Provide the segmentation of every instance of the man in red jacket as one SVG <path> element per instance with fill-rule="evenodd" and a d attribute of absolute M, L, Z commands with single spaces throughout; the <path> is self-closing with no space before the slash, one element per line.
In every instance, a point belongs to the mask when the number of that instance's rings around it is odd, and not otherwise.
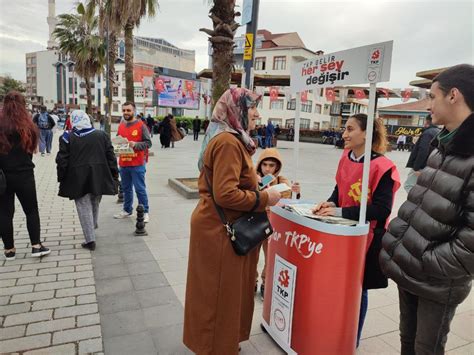
<path fill-rule="evenodd" d="M 113 217 L 119 219 L 132 217 L 133 207 L 133 187 L 135 190 L 139 203 L 143 205 L 145 212 L 144 219 L 145 223 L 149 222 L 149 207 L 145 181 L 146 165 L 148 149 L 152 146 L 150 134 L 148 129 L 144 123 L 135 116 L 135 104 L 132 102 L 125 102 L 122 106 L 123 119 L 119 126 L 117 135 L 124 137 L 129 141 L 129 146 L 134 149 L 134 154 L 121 154 L 119 160 L 120 174 L 124 200 L 123 210 Z"/>

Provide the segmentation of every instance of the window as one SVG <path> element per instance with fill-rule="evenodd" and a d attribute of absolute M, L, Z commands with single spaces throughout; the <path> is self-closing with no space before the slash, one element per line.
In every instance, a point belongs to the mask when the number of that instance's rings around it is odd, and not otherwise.
<path fill-rule="evenodd" d="M 74 66 L 73 65 L 69 65 L 68 70 L 69 72 L 73 72 L 74 70 Z"/>
<path fill-rule="evenodd" d="M 342 106 L 342 112 L 350 112 L 351 110 L 351 104 L 349 103 L 343 103 Z"/>
<path fill-rule="evenodd" d="M 117 74 L 115 74 L 115 82 L 118 82 L 119 80 L 119 75 Z"/>
<path fill-rule="evenodd" d="M 117 103 L 113 103 L 112 106 L 112 111 L 115 112 L 119 111 L 118 105 Z"/>
<path fill-rule="evenodd" d="M 273 110 L 283 110 L 284 99 L 279 99 L 271 102 L 270 103 L 270 109 Z"/>
<path fill-rule="evenodd" d="M 273 70 L 285 70 L 286 68 L 286 56 L 275 56 L 273 60 Z"/>
<path fill-rule="evenodd" d="M 331 109 L 331 105 L 329 104 L 325 104 L 324 107 L 324 114 L 329 114 L 329 113 Z"/>
<path fill-rule="evenodd" d="M 312 102 L 311 100 L 307 100 L 307 101 L 303 103 L 302 101 L 301 106 L 301 111 L 304 112 L 311 113 L 312 109 Z"/>
<path fill-rule="evenodd" d="M 309 129 L 310 127 L 311 122 L 310 119 L 306 119 L 302 118 L 300 120 L 300 129 Z M 290 126 L 294 126 L 295 119 L 287 119 L 285 122 L 285 128 L 290 128 Z"/>
<path fill-rule="evenodd" d="M 315 104 L 315 113 L 320 114 L 321 114 L 322 110 L 322 105 L 318 104 Z"/>
<path fill-rule="evenodd" d="M 314 122 L 313 125 L 313 129 L 315 130 L 319 130 L 320 128 L 320 123 L 318 122 Z"/>
<path fill-rule="evenodd" d="M 118 96 L 118 87 L 114 86 L 113 89 L 113 96 L 116 97 Z"/>
<path fill-rule="evenodd" d="M 283 120 L 280 118 L 269 118 L 268 121 L 271 121 L 274 126 L 279 125 L 281 127 L 283 123 Z"/>
<path fill-rule="evenodd" d="M 36 57 L 32 57 L 31 60 L 31 64 L 36 64 Z"/>
<path fill-rule="evenodd" d="M 68 84 L 69 88 L 69 94 L 72 94 L 73 92 L 73 79 L 71 78 L 69 78 L 69 86 Z M 70 103 L 72 103 L 71 101 Z"/>
<path fill-rule="evenodd" d="M 266 58 L 264 57 L 256 57 L 254 66 L 255 70 L 265 70 L 266 62 Z"/>
<path fill-rule="evenodd" d="M 291 100 L 287 102 L 287 110 L 295 110 L 296 108 L 296 99 L 291 99 Z"/>
<path fill-rule="evenodd" d="M 122 88 L 122 96 L 125 97 L 126 97 L 126 89 L 124 88 Z"/>

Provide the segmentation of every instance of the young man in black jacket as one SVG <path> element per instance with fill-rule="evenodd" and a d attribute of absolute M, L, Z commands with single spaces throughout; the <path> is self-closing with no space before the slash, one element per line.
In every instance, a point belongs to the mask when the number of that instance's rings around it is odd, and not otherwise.
<path fill-rule="evenodd" d="M 406 181 L 404 187 L 407 193 L 411 190 L 416 183 L 417 177 L 421 174 L 421 170 L 425 167 L 428 158 L 433 149 L 431 146 L 431 141 L 439 134 L 440 130 L 437 126 L 432 123 L 431 115 L 428 115 L 425 120 L 424 129 L 413 149 L 408 160 L 406 167 L 411 169 L 409 173 Z"/>
<path fill-rule="evenodd" d="M 432 143 L 435 148 L 406 201 L 401 207 L 396 218 L 390 223 L 389 228 L 382 241 L 383 248 L 380 254 L 380 262 L 383 272 L 399 285 L 401 354 L 443 354 L 449 330 L 457 305 L 464 301 L 469 294 L 474 273 L 474 86 L 474 66 L 466 64 L 452 67 L 442 72 L 433 80 L 430 96 L 430 109 L 434 124 L 445 127 Z"/>

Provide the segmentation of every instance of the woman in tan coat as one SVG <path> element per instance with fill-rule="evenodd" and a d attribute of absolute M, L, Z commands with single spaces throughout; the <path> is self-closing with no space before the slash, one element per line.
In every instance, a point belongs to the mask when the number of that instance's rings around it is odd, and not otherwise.
<path fill-rule="evenodd" d="M 176 142 L 182 140 L 184 137 L 179 131 L 177 127 L 177 123 L 175 118 L 173 117 L 175 116 L 170 115 L 171 135 L 171 148 L 174 148 L 174 142 Z"/>
<path fill-rule="evenodd" d="M 246 212 L 250 211 L 256 203 L 257 176 L 251 157 L 257 148 L 247 132 L 255 127 L 255 122 L 258 117 L 257 105 L 260 97 L 248 89 L 228 89 L 218 101 L 214 110 L 211 122 L 205 136 L 199 162 L 200 174 L 198 186 L 200 194 L 200 200 L 191 218 L 191 233 L 186 292 L 184 330 L 184 344 L 198 355 L 211 354 L 237 354 L 239 350 L 239 342 L 249 339 L 254 307 L 254 290 L 258 247 L 244 256 L 239 256 L 235 254 L 230 240 L 214 206 L 206 181 L 205 174 L 207 174 L 217 204 L 223 208 L 227 220 L 232 222 Z M 257 210 L 264 211 L 265 207 L 276 204 L 280 198 L 280 193 L 270 189 L 260 193 L 260 200 Z"/>

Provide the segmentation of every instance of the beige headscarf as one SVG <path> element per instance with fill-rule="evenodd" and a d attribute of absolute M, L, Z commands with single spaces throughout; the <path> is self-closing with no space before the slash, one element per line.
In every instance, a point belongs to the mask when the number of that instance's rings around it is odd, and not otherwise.
<path fill-rule="evenodd" d="M 219 99 L 214 108 L 211 120 L 206 132 L 202 145 L 198 163 L 199 170 L 201 170 L 203 165 L 203 159 L 204 153 L 210 140 L 221 133 L 226 132 L 232 133 L 240 139 L 245 146 L 247 150 L 251 155 L 255 153 L 256 149 L 255 144 L 247 131 L 248 127 L 248 109 L 253 105 L 257 105 L 262 96 L 244 88 L 236 88 L 234 89 L 228 89 Z"/>

